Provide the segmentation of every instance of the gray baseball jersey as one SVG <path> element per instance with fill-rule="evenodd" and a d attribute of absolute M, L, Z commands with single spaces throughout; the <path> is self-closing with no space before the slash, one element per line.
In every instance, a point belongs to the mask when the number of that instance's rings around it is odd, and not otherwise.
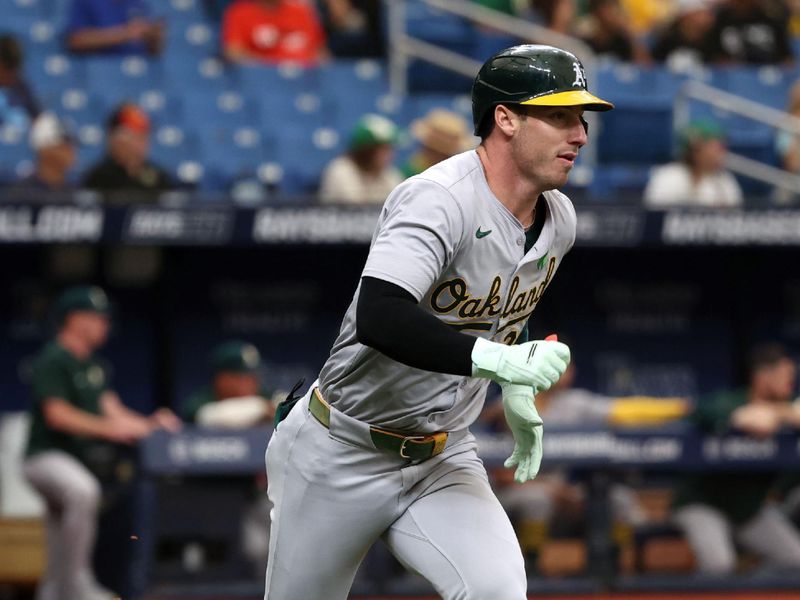
<path fill-rule="evenodd" d="M 272 524 L 266 579 L 265 600 L 345 599 L 360 562 L 374 542 L 381 538 L 403 565 L 427 578 L 445 600 L 525 600 L 527 583 L 522 555 L 512 526 L 490 486 L 473 437 L 467 428 L 481 410 L 488 381 L 412 369 L 356 341 L 356 298 L 348 309 L 330 357 L 320 373 L 318 385 L 330 406 L 330 424 L 324 424 L 309 412 L 310 390 L 272 434 L 266 457 Z M 472 150 L 447 160 L 400 185 L 388 198 L 379 220 L 363 274 L 397 284 L 414 295 L 422 309 L 464 332 L 508 343 L 515 341 L 575 238 L 575 213 L 567 197 L 557 192 L 544 193 L 549 213 L 536 245 L 525 255 L 525 232 L 519 222 L 490 192 L 478 154 Z M 370 424 L 412 433 L 450 432 L 443 451 L 426 461 L 409 461 L 400 455 L 378 450 L 372 443 Z"/>
<path fill-rule="evenodd" d="M 490 192 L 478 154 L 473 150 L 455 156 L 402 183 L 386 200 L 362 275 L 389 281 L 412 293 L 421 308 L 463 332 L 510 344 L 515 341 L 575 238 L 576 216 L 569 198 L 557 191 L 544 192 L 549 214 L 536 245 L 525 255 L 525 230 L 507 208 Z M 356 313 L 357 289 L 330 356 L 321 372 L 319 384 L 325 398 L 339 410 L 359 420 L 389 428 L 423 433 L 460 430 L 470 425 L 481 411 L 488 380 L 435 373 L 408 367 L 356 341 Z"/>

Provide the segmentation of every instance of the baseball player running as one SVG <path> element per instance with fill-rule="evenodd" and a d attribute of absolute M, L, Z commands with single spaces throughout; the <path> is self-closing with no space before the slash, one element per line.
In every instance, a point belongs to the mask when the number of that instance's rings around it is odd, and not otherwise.
<path fill-rule="evenodd" d="M 381 537 L 403 565 L 428 579 L 444 599 L 523 600 L 527 594 L 522 554 L 510 522 L 490 488 L 469 427 L 481 410 L 489 380 L 499 381 L 515 447 L 506 463 L 520 483 L 535 477 L 541 460 L 542 424 L 534 405 L 534 394 L 557 381 L 571 359 L 568 347 L 557 341 L 527 341 L 527 321 L 576 236 L 576 219 L 570 200 L 555 189 L 564 184 L 587 137 L 584 110 L 608 111 L 614 106 L 588 92 L 583 67 L 574 54 L 549 46 L 523 44 L 498 53 L 482 66 L 472 86 L 474 132 L 482 139 L 478 148 L 449 158 L 399 185 L 386 200 L 359 284 L 330 354 L 315 383 L 301 399 L 290 397 L 280 410 L 266 456 L 270 500 L 273 506 L 265 600 L 346 599 L 358 566 L 372 544 Z"/>

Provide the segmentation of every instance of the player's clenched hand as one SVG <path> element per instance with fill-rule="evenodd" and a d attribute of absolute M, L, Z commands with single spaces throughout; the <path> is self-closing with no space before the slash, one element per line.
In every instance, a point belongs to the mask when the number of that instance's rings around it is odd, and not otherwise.
<path fill-rule="evenodd" d="M 535 407 L 533 390 L 530 386 L 505 383 L 502 386 L 502 400 L 506 419 L 514 438 L 514 449 L 512 455 L 503 463 L 506 468 L 516 467 L 514 478 L 519 484 L 534 478 L 539 470 L 542 458 L 542 448 L 543 422 Z"/>
<path fill-rule="evenodd" d="M 549 389 L 564 373 L 570 360 L 570 350 L 566 345 L 558 341 L 538 340 L 510 346 L 477 338 L 471 354 L 473 364 L 472 373 L 474 377 L 488 378 L 501 383 L 512 383 L 532 386 L 536 392 Z"/>

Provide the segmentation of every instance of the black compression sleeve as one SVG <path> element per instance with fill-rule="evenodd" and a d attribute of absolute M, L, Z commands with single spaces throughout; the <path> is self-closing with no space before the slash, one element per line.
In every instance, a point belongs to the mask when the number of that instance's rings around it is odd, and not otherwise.
<path fill-rule="evenodd" d="M 373 348 L 393 359 L 409 366 L 429 371 L 467 376 L 471 374 L 471 353 L 476 338 L 452 329 L 434 316 L 423 311 L 409 292 L 394 284 L 373 277 L 363 277 L 357 302 L 356 315 L 357 338 L 360 343 Z"/>

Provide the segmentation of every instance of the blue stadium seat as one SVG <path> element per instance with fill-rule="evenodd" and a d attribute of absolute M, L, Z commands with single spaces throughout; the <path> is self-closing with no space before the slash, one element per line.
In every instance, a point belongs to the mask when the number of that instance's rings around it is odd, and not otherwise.
<path fill-rule="evenodd" d="M 102 157 L 105 152 L 105 133 L 104 124 L 101 123 L 97 124 L 86 123 L 77 126 L 77 137 L 79 142 L 77 162 L 72 171 L 73 180 L 77 180 L 85 174 L 88 169 Z"/>
<path fill-rule="evenodd" d="M 193 95 L 195 91 L 207 93 L 211 91 L 221 92 L 227 89 L 235 89 L 223 62 L 216 58 L 210 57 L 200 58 L 188 55 L 172 54 L 167 54 L 162 58 L 161 66 L 164 90 L 174 95 L 181 96 Z"/>
<path fill-rule="evenodd" d="M 182 98 L 173 95 L 160 90 L 149 90 L 144 92 L 135 98 L 136 103 L 146 112 L 155 126 L 178 125 L 182 126 L 184 122 L 183 111 L 183 103 Z"/>
<path fill-rule="evenodd" d="M 336 61 L 320 68 L 320 95 L 334 100 L 337 108 L 336 121 L 341 125 L 353 122 L 365 113 L 374 112 L 390 113 L 386 115 L 394 118 L 390 110 L 384 110 L 389 89 L 385 66 L 382 62 L 370 60 L 360 61 Z"/>
<path fill-rule="evenodd" d="M 266 65 L 237 65 L 230 68 L 231 78 L 239 90 L 251 97 L 267 96 L 276 93 L 316 93 L 320 88 L 320 71 L 315 68 L 304 68 L 293 65 L 270 66 Z"/>
<path fill-rule="evenodd" d="M 635 165 L 614 163 L 605 165 L 594 170 L 592 181 L 589 185 L 589 190 L 593 199 L 618 203 L 628 200 L 637 203 L 641 202 L 642 194 L 649 179 L 651 167 L 647 165 Z"/>
<path fill-rule="evenodd" d="M 599 120 L 598 157 L 601 163 L 650 164 L 669 162 L 673 155 L 672 133 L 672 102 L 668 100 L 644 100 L 635 96 L 628 97 L 603 95 L 602 97 L 615 103 L 616 109 L 602 114 Z"/>
<path fill-rule="evenodd" d="M 194 136 L 177 125 L 165 125 L 155 128 L 151 137 L 150 154 L 151 160 L 172 174 L 176 178 L 181 165 L 190 161 L 200 162 L 202 158 L 198 142 Z"/>
<path fill-rule="evenodd" d="M 470 22 L 465 19 L 435 9 L 422 2 L 412 0 L 406 4 L 406 23 L 407 31 L 410 36 L 418 38 L 447 47 L 453 48 L 460 45 L 464 40 L 471 40 L 476 37 L 474 29 Z"/>
<path fill-rule="evenodd" d="M 203 0 L 162 0 L 159 4 L 159 10 L 163 11 L 163 15 L 170 27 L 199 22 L 205 18 L 203 7 L 201 5 Z"/>
<path fill-rule="evenodd" d="M 8 182 L 16 180 L 27 175 L 32 171 L 33 161 L 33 153 L 28 144 L 27 130 L 19 127 L 0 127 L 0 181 Z"/>
<path fill-rule="evenodd" d="M 62 49 L 62 41 L 56 28 L 51 20 L 41 19 L 33 21 L 22 31 L 17 31 L 18 38 L 24 47 L 25 57 L 25 62 L 30 61 L 43 60 L 47 55 L 59 53 Z"/>
<path fill-rule="evenodd" d="M 250 98 L 254 105 L 260 100 L 257 105 L 260 115 L 259 123 L 268 131 L 274 132 L 286 128 L 288 124 L 299 129 L 311 129 L 324 126 L 334 126 L 337 120 L 338 106 L 335 101 L 312 92 L 301 93 L 283 92 L 278 93 L 276 90 L 259 98 Z"/>
<path fill-rule="evenodd" d="M 226 131 L 219 130 L 213 134 L 204 133 L 199 136 L 202 157 L 205 165 L 211 176 L 215 176 L 226 187 L 236 179 L 248 176 L 255 176 L 261 166 L 276 156 L 277 152 L 274 140 L 265 137 L 254 127 L 240 127 L 235 129 Z"/>
<path fill-rule="evenodd" d="M 103 127 L 107 116 L 105 106 L 95 95 L 88 93 L 82 88 L 70 88 L 56 95 L 49 95 L 48 107 L 52 110 L 70 126 L 95 125 Z"/>
<path fill-rule="evenodd" d="M 277 144 L 278 155 L 282 158 L 285 170 L 284 183 L 285 187 L 295 193 L 302 193 L 311 194 L 317 191 L 323 168 L 344 149 L 346 140 L 342 134 L 334 129 L 323 127 L 310 132 L 300 132 L 292 130 L 281 132 Z"/>
<path fill-rule="evenodd" d="M 231 130 L 241 127 L 253 126 L 257 121 L 257 112 L 253 103 L 236 91 L 226 91 L 220 92 L 195 90 L 191 95 L 187 95 L 183 98 L 184 118 L 185 125 L 191 129 L 212 134 L 217 130 Z"/>
<path fill-rule="evenodd" d="M 388 93 L 389 89 L 385 63 L 375 60 L 338 60 L 329 63 L 319 68 L 319 79 L 322 93 L 331 95 L 339 99 L 347 99 L 357 96 L 362 96 L 374 97 Z"/>
<path fill-rule="evenodd" d="M 119 58 L 113 57 L 93 58 L 85 60 L 85 65 L 88 88 L 103 99 L 105 104 L 112 106 L 126 100 L 133 101 L 144 91 L 161 88 L 161 74 L 160 64 L 137 56 Z"/>
<path fill-rule="evenodd" d="M 797 76 L 792 70 L 773 66 L 764 67 L 749 67 L 719 68 L 712 71 L 710 84 L 726 91 L 784 111 L 788 100 L 788 91 Z"/>
<path fill-rule="evenodd" d="M 218 28 L 203 21 L 196 21 L 192 22 L 181 22 L 173 24 L 168 28 L 164 56 L 191 56 L 198 58 L 221 55 L 221 51 Z"/>
<path fill-rule="evenodd" d="M 70 88 L 86 88 L 84 65 L 82 61 L 75 60 L 63 53 L 56 53 L 32 60 L 25 61 L 25 73 L 32 87 L 37 94 L 58 93 Z"/>

